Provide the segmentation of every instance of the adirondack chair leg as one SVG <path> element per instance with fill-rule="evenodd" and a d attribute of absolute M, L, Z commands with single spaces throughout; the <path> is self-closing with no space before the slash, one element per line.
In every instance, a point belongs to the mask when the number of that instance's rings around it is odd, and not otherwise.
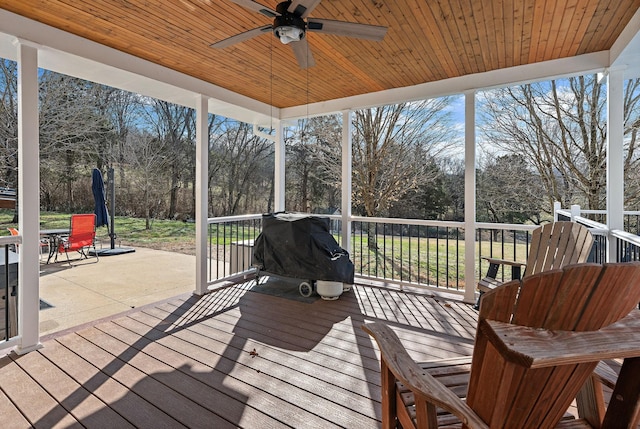
<path fill-rule="evenodd" d="M 396 380 L 392 372 L 388 368 L 384 358 L 381 361 L 381 374 L 382 396 L 381 400 L 382 412 L 382 429 L 394 429 L 396 426 L 397 417 L 396 402 Z"/>
<path fill-rule="evenodd" d="M 415 395 L 416 419 L 418 428 L 433 429 L 438 429 L 438 424 L 436 408 L 434 404 L 427 402 L 426 398 L 419 395 Z"/>
<path fill-rule="evenodd" d="M 476 302 L 473 308 L 475 310 L 479 311 L 480 307 L 480 304 L 482 296 L 484 293 L 483 291 L 479 291 L 478 297 Z"/>
<path fill-rule="evenodd" d="M 595 428 L 601 427 L 605 411 L 605 405 L 603 392 L 601 384 L 595 381 L 593 376 L 589 378 L 576 397 L 576 402 L 579 417 L 585 419 L 589 424 Z"/>
<path fill-rule="evenodd" d="M 602 428 L 636 428 L 640 422 L 640 357 L 625 359 L 619 374 L 617 383 L 611 396 L 610 402 L 602 424 Z"/>

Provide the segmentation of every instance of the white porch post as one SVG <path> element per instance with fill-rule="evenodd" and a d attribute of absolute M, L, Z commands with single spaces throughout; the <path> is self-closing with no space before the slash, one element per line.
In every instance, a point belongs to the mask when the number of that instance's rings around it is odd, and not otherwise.
<path fill-rule="evenodd" d="M 607 86 L 607 180 L 606 184 L 607 196 L 607 226 L 609 230 L 622 230 L 624 226 L 624 153 L 623 148 L 624 126 L 624 109 L 623 94 L 624 74 L 621 68 L 612 68 L 609 72 Z M 607 240 L 607 261 L 615 261 L 616 257 L 615 241 L 609 236 Z"/>
<path fill-rule="evenodd" d="M 18 322 L 20 341 L 15 351 L 19 354 L 23 354 L 41 347 L 39 340 L 39 204 L 40 200 L 39 185 L 39 128 L 38 105 L 38 49 L 18 39 L 16 43 L 18 54 L 18 204 L 19 229 L 23 240 L 19 255 L 19 271 Z"/>
<path fill-rule="evenodd" d="M 341 247 L 352 253 L 351 244 L 351 236 L 352 194 L 352 111 L 342 111 L 342 118 L 343 125 L 342 130 L 342 184 L 341 188 L 342 192 L 341 198 L 342 228 Z"/>
<path fill-rule="evenodd" d="M 196 289 L 194 293 L 198 295 L 204 295 L 207 291 L 207 270 L 210 260 L 207 253 L 208 229 L 208 151 L 209 147 L 208 143 L 209 139 L 208 132 L 208 98 L 199 94 L 196 105 L 196 175 L 195 179 L 196 243 Z"/>
<path fill-rule="evenodd" d="M 285 211 L 285 184 L 286 180 L 285 175 L 286 167 L 286 151 L 284 139 L 284 129 L 281 121 L 275 121 L 275 157 L 274 180 L 274 212 Z"/>
<path fill-rule="evenodd" d="M 464 302 L 471 303 L 475 302 L 476 283 L 475 280 L 475 262 L 476 258 L 475 243 L 476 201 L 476 181 L 475 160 L 476 156 L 475 127 L 475 91 L 467 91 L 465 94 L 465 193 L 464 197 L 465 205 L 464 213 L 465 223 L 465 285 Z"/>

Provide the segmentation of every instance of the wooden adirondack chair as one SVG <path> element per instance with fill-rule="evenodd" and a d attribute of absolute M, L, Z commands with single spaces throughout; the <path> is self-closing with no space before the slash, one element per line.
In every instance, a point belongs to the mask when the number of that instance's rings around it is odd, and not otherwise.
<path fill-rule="evenodd" d="M 542 272 L 561 268 L 567 265 L 585 262 L 590 254 L 594 239 L 587 227 L 573 222 L 561 221 L 543 225 L 537 228 L 532 232 L 531 243 L 526 263 L 488 257 L 482 258 L 489 262 L 487 273 L 479 282 L 477 287 L 480 293 L 476 306 L 478 310 L 482 294 L 503 283 L 502 281 L 496 278 L 501 266 L 507 265 L 511 267 L 512 280 L 521 278 L 522 268 L 526 267 L 522 276 L 524 277 Z"/>
<path fill-rule="evenodd" d="M 618 264 L 579 264 L 515 280 L 486 293 L 483 298 L 472 359 L 456 359 L 419 365 L 412 360 L 393 331 L 382 323 L 365 324 L 362 328 L 375 338 L 381 350 L 382 410 L 383 428 L 433 428 L 450 424 L 473 428 L 499 428 L 600 427 L 605 428 L 636 427 L 639 419 L 640 395 L 640 311 L 634 309 L 640 297 L 640 263 Z M 604 411 L 601 392 L 593 388 L 594 370 L 600 360 L 613 358 L 625 359 L 608 407 Z M 566 412 L 577 395 L 581 419 L 565 420 Z"/>

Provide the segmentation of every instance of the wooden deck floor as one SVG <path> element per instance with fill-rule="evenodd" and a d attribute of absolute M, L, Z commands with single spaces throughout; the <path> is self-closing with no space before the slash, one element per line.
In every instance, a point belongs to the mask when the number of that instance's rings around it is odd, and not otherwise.
<path fill-rule="evenodd" d="M 302 302 L 251 291 L 253 281 L 220 290 L 203 297 L 187 296 L 138 309 L 125 315 L 46 340 L 42 349 L 23 356 L 8 355 L 0 359 L 0 414 L 3 428 L 54 427 L 124 428 L 128 427 L 173 428 L 179 427 L 210 428 L 242 427 L 249 428 L 327 428 L 331 427 L 372 428 L 380 426 L 380 382 L 378 353 L 372 339 L 359 328 L 364 322 L 378 320 L 389 322 L 415 358 L 421 360 L 467 355 L 472 351 L 476 316 L 471 307 L 461 303 L 358 284 L 335 301 Z"/>

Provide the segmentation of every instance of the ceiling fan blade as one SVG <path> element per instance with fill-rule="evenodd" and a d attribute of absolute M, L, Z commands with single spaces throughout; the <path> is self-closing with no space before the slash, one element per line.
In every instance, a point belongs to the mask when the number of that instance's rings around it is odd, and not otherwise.
<path fill-rule="evenodd" d="M 387 27 L 356 23 L 323 19 L 318 19 L 314 18 L 308 20 L 308 31 L 344 36 L 377 41 L 381 41 L 387 33 Z"/>
<path fill-rule="evenodd" d="M 232 45 L 252 38 L 268 32 L 272 32 L 272 25 L 266 25 L 266 26 L 255 28 L 251 30 L 241 33 L 235 35 L 222 40 L 212 44 L 209 46 L 220 49 L 225 48 Z"/>
<path fill-rule="evenodd" d="M 311 13 L 320 2 L 322 0 L 293 0 L 288 9 L 289 12 L 294 13 L 304 19 Z"/>
<path fill-rule="evenodd" d="M 268 17 L 273 18 L 280 15 L 280 14 L 268 7 L 251 0 L 228 0 L 230 1 L 244 7 L 248 9 L 262 14 Z"/>
<path fill-rule="evenodd" d="M 304 69 L 315 66 L 315 61 L 309 47 L 308 43 L 306 39 L 301 40 L 296 42 L 291 42 L 290 45 L 292 47 L 294 54 L 301 69 Z"/>

